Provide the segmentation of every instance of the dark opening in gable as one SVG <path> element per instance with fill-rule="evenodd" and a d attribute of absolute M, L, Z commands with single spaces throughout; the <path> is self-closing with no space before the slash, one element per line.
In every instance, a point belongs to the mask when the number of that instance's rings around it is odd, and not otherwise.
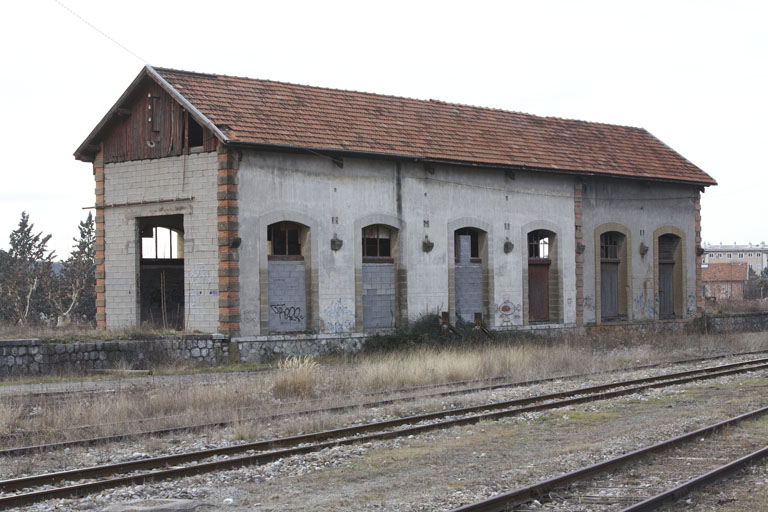
<path fill-rule="evenodd" d="M 188 118 L 188 147 L 191 148 L 199 147 L 203 146 L 203 130 L 202 126 L 195 121 L 190 115 Z"/>

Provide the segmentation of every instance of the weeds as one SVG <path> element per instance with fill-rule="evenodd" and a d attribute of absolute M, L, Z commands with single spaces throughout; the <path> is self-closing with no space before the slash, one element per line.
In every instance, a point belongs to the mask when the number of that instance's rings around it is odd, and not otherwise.
<path fill-rule="evenodd" d="M 272 391 L 275 398 L 292 398 L 296 397 L 300 398 L 311 397 L 315 395 L 315 375 L 317 370 L 318 364 L 312 356 L 291 356 L 278 363 L 278 371 L 274 378 L 274 383 Z"/>

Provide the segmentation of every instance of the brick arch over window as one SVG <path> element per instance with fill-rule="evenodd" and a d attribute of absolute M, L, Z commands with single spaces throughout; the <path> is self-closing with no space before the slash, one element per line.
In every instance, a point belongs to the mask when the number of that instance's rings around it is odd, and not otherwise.
<path fill-rule="evenodd" d="M 401 240 L 403 240 L 405 223 L 396 217 L 388 214 L 372 214 L 357 219 L 354 224 L 355 235 L 354 242 L 355 268 L 355 331 L 391 327 L 404 327 L 407 323 L 407 270 L 404 264 Z M 372 294 L 372 282 L 380 283 L 385 276 L 392 279 L 394 287 L 391 303 L 392 309 L 391 316 L 385 314 L 387 298 L 383 292 L 377 301 Z M 371 234 L 374 227 L 380 235 L 384 229 L 389 239 L 388 256 L 382 256 L 388 251 L 381 244 L 377 244 L 377 257 L 367 253 L 364 246 L 366 233 Z M 392 321 L 392 325 L 383 325 L 387 318 Z M 381 274 L 377 278 L 374 274 Z"/>
<path fill-rule="evenodd" d="M 653 235 L 654 302 L 656 319 L 661 318 L 683 317 L 686 313 L 686 278 L 687 274 L 686 243 L 685 231 L 677 227 L 667 225 L 655 229 Z"/>
<path fill-rule="evenodd" d="M 479 307 L 471 307 L 472 311 L 463 311 L 463 320 L 472 321 L 475 313 L 481 313 L 485 324 L 492 322 L 490 308 L 493 286 L 493 261 L 491 247 L 493 247 L 490 232 L 490 224 L 481 219 L 473 218 L 460 218 L 447 222 L 447 248 L 449 279 L 449 313 L 452 321 L 457 321 L 457 305 L 459 310 L 466 301 L 477 301 L 477 297 L 472 296 L 476 292 L 480 293 Z M 461 255 L 456 251 L 460 244 L 461 233 L 471 233 L 473 230 L 476 234 L 476 239 L 471 239 L 470 250 L 476 251 L 467 262 L 457 260 Z M 468 286 L 472 280 L 480 281 L 479 291 Z"/>
<path fill-rule="evenodd" d="M 631 249 L 632 245 L 631 232 L 626 226 L 616 223 L 605 223 L 595 228 L 594 237 L 595 283 L 595 323 L 599 324 L 607 320 L 632 320 L 632 253 Z M 603 287 L 608 284 L 602 273 L 608 271 L 613 264 L 618 267 L 616 274 L 616 312 L 615 316 L 610 311 L 603 312 Z M 601 254 L 602 242 L 617 242 L 615 254 Z"/>
<path fill-rule="evenodd" d="M 299 212 L 285 210 L 270 212 L 260 217 L 259 224 L 259 275 L 260 333 L 317 330 L 317 315 L 319 300 L 316 283 L 318 282 L 317 265 L 313 265 L 313 254 L 317 253 L 317 237 L 313 237 L 314 218 Z M 298 227 L 298 239 L 301 254 L 273 254 L 279 247 L 270 242 L 270 229 L 280 225 L 287 227 Z M 281 273 L 285 278 L 296 277 L 296 272 L 303 272 L 303 302 L 299 296 L 302 288 L 294 289 L 296 293 L 291 295 L 287 289 L 281 289 Z M 283 232 L 272 229 L 272 236 Z M 286 252 L 296 252 L 294 246 Z M 291 266 L 302 267 L 291 270 Z"/>
<path fill-rule="evenodd" d="M 562 323 L 563 319 L 562 284 L 562 266 L 560 244 L 558 235 L 559 227 L 551 222 L 541 220 L 532 222 L 523 226 L 521 230 L 521 238 L 524 244 L 520 252 L 522 259 L 522 281 L 523 325 L 538 322 Z M 537 276 L 536 271 L 540 274 L 545 274 L 546 287 L 543 291 L 546 297 L 547 314 L 545 318 L 536 315 L 535 311 L 531 313 L 531 293 L 536 291 L 531 288 L 532 284 L 531 280 L 536 280 Z M 546 255 L 542 254 L 540 247 L 537 255 L 530 254 L 530 244 L 532 237 L 541 236 L 546 237 Z M 536 268 L 528 267 L 535 264 Z"/>

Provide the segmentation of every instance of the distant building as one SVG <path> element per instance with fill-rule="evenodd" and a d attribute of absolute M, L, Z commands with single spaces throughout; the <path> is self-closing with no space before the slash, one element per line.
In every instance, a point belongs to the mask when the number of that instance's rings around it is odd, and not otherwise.
<path fill-rule="evenodd" d="M 704 286 L 704 294 L 705 298 L 716 301 L 734 299 L 743 299 L 744 295 L 744 284 L 748 279 L 748 267 L 747 263 L 712 263 L 702 268 L 702 278 Z"/>
<path fill-rule="evenodd" d="M 707 265 L 711 263 L 746 263 L 748 268 L 759 274 L 765 269 L 768 262 L 768 247 L 763 241 L 760 245 L 750 243 L 745 245 L 733 244 L 734 245 L 712 244 L 705 243 L 702 245 L 705 251 L 703 264 Z"/>

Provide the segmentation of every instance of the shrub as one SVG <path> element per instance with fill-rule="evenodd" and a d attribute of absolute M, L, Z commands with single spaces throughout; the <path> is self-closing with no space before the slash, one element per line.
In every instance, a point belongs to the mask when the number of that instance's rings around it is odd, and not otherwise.
<path fill-rule="evenodd" d="M 314 396 L 315 388 L 315 375 L 317 367 L 317 363 L 312 356 L 291 356 L 278 363 L 278 370 L 275 376 L 272 390 L 274 398 L 307 397 Z"/>

